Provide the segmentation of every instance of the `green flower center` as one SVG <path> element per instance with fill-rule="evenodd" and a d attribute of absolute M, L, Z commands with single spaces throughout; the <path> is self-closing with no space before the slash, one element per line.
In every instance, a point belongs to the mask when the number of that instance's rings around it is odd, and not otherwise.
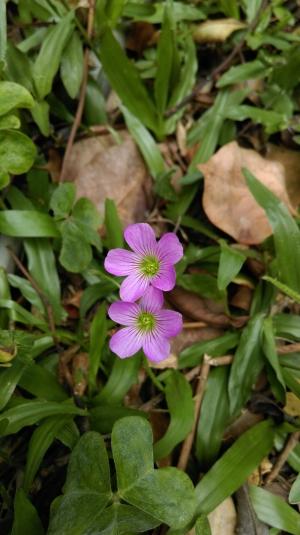
<path fill-rule="evenodd" d="M 144 332 L 148 332 L 153 330 L 155 326 L 156 322 L 156 320 L 153 314 L 147 312 L 143 312 L 138 316 L 137 320 L 137 324 L 139 329 Z"/>
<path fill-rule="evenodd" d="M 158 259 L 154 256 L 152 256 L 148 255 L 150 256 L 145 256 L 141 262 L 140 267 L 143 274 L 149 277 L 152 277 L 158 273 L 160 265 Z"/>

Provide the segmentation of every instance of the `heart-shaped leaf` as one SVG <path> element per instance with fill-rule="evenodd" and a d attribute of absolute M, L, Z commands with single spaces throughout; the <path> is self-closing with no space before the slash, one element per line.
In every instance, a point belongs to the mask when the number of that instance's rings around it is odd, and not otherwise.
<path fill-rule="evenodd" d="M 0 81 L 0 114 L 1 116 L 6 114 L 10 111 L 17 108 L 30 108 L 34 106 L 34 101 L 31 95 L 27 89 L 21 85 L 13 82 L 7 81 Z"/>
<path fill-rule="evenodd" d="M 122 499 L 169 525 L 180 527 L 186 525 L 193 515 L 195 508 L 195 499 L 193 486 L 191 481 L 186 474 L 172 467 L 156 470 L 153 466 L 152 432 L 150 424 L 145 420 L 139 417 L 128 417 L 116 422 L 112 434 L 112 449 L 117 472 L 118 492 Z"/>
<path fill-rule="evenodd" d="M 6 172 L 13 174 L 22 174 L 29 170 L 35 160 L 36 152 L 36 148 L 33 142 L 25 135 L 19 132 L 12 130 L 0 130 L 0 167 L 1 173 Z"/>

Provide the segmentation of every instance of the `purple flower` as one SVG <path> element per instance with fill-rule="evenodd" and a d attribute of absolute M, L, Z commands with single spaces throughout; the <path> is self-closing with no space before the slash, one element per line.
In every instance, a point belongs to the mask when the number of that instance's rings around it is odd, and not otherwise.
<path fill-rule="evenodd" d="M 106 257 L 104 265 L 106 270 L 110 273 L 117 276 L 126 276 L 125 280 L 121 283 L 120 296 L 123 301 L 133 302 L 139 299 L 151 285 L 159 290 L 168 291 L 174 288 L 176 276 L 174 265 L 183 257 L 183 248 L 177 237 L 174 233 L 165 233 L 157 243 L 153 229 L 147 223 L 139 223 L 128 226 L 125 230 L 124 238 L 133 251 L 129 251 L 121 248 L 110 250 Z"/>
<path fill-rule="evenodd" d="M 110 339 L 110 349 L 121 358 L 126 358 L 131 356 L 141 349 L 142 349 L 149 360 L 158 362 L 167 358 L 170 352 L 170 344 L 168 339 L 177 335 L 182 329 L 182 317 L 180 313 L 172 310 L 162 309 L 163 303 L 163 296 L 162 292 L 152 287 L 150 287 L 138 304 L 138 303 L 119 301 L 112 304 L 109 308 L 108 313 L 111 319 L 117 323 L 126 326 L 116 332 Z"/>

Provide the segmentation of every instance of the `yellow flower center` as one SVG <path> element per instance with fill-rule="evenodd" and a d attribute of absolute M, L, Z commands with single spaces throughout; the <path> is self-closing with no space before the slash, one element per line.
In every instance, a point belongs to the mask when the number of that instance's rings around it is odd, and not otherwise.
<path fill-rule="evenodd" d="M 155 326 L 156 322 L 154 315 L 150 313 L 146 312 L 141 312 L 143 313 L 140 313 L 137 319 L 137 324 L 139 329 L 144 332 L 148 332 L 153 330 Z"/>
<path fill-rule="evenodd" d="M 158 273 L 160 266 L 158 259 L 154 256 L 148 255 L 150 256 L 145 256 L 141 262 L 140 267 L 143 274 L 149 277 L 153 277 L 154 276 Z"/>

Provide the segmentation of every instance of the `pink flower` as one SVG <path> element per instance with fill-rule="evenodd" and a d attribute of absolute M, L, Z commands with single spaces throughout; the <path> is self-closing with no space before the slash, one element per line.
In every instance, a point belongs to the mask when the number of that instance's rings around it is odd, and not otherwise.
<path fill-rule="evenodd" d="M 151 285 L 159 290 L 168 291 L 174 288 L 176 276 L 174 265 L 183 257 L 183 248 L 177 237 L 174 233 L 165 233 L 157 243 L 153 229 L 147 223 L 139 223 L 128 226 L 125 230 L 124 238 L 133 251 L 130 251 L 120 248 L 109 251 L 104 262 L 105 269 L 110 273 L 117 276 L 126 276 L 125 280 L 121 283 L 120 296 L 123 301 L 129 302 L 133 302 L 139 299 Z"/>
<path fill-rule="evenodd" d="M 180 313 L 172 310 L 162 309 L 163 303 L 163 296 L 162 292 L 152 287 L 150 287 L 141 300 L 139 304 L 130 302 L 119 301 L 112 304 L 109 308 L 108 313 L 111 319 L 117 323 L 126 326 L 116 332 L 110 339 L 110 349 L 121 358 L 126 358 L 131 356 L 142 349 L 149 360 L 158 362 L 167 358 L 170 352 L 170 344 L 168 339 L 177 335 L 182 329 L 182 317 Z"/>

